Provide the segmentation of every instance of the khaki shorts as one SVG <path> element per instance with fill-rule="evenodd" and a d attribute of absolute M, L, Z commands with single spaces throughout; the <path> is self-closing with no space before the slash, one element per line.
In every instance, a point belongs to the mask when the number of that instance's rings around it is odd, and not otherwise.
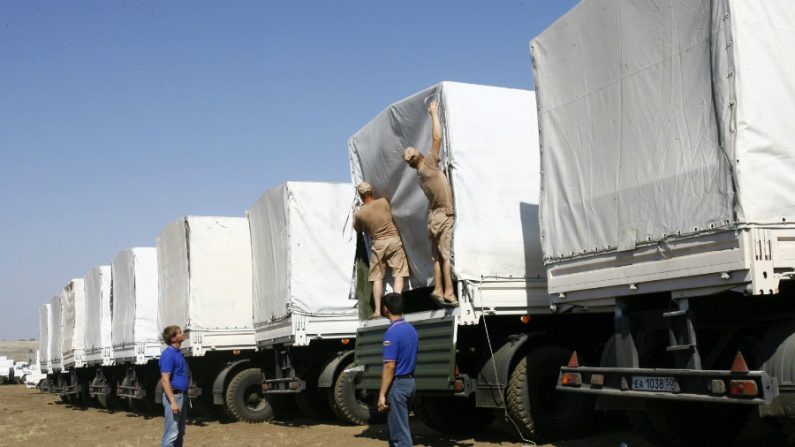
<path fill-rule="evenodd" d="M 409 271 L 406 256 L 400 237 L 391 237 L 386 239 L 373 240 L 371 248 L 370 268 L 367 280 L 372 281 L 384 278 L 386 266 L 392 268 L 392 277 L 405 277 L 409 276 Z"/>
<path fill-rule="evenodd" d="M 427 225 L 428 233 L 432 246 L 432 261 L 441 260 L 437 256 L 444 260 L 449 260 L 451 256 L 452 244 L 452 232 L 455 219 L 453 213 L 446 210 L 437 209 L 429 212 Z"/>

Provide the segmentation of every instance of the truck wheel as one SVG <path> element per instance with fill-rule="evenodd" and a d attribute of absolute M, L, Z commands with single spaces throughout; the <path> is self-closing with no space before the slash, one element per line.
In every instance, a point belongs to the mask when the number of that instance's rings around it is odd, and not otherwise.
<path fill-rule="evenodd" d="M 415 413 L 429 428 L 442 433 L 476 433 L 484 430 L 491 425 L 496 418 L 496 414 L 493 409 L 481 408 L 476 408 L 474 394 L 467 398 L 440 396 L 418 396 L 415 403 Z"/>
<path fill-rule="evenodd" d="M 521 359 L 512 372 L 506 391 L 506 404 L 510 420 L 508 424 L 510 430 L 515 424 L 523 436 L 531 436 L 553 438 L 561 438 L 574 436 L 586 429 L 593 415 L 596 400 L 590 396 L 558 392 L 555 388 L 559 374 L 560 367 L 566 364 L 571 354 L 570 350 L 555 346 L 534 349 Z"/>
<path fill-rule="evenodd" d="M 327 398 L 320 393 L 317 387 L 321 363 L 310 368 L 303 376 L 307 388 L 296 394 L 296 402 L 303 415 L 309 418 L 317 420 L 323 420 L 331 418 L 333 414 Z"/>
<path fill-rule="evenodd" d="M 241 371 L 232 378 L 227 387 L 225 395 L 225 410 L 228 416 L 234 420 L 242 421 L 250 423 L 257 423 L 272 420 L 274 416 L 273 410 L 266 396 L 262 392 L 262 371 L 257 368 L 249 368 Z"/>
<path fill-rule="evenodd" d="M 372 423 L 383 423 L 385 416 L 377 411 L 377 396 L 364 390 L 356 390 L 352 375 L 344 374 L 344 370 L 351 368 L 355 365 L 351 362 L 340 371 L 335 378 L 333 387 L 329 391 L 329 399 L 332 410 L 337 417 L 344 423 L 355 425 L 366 425 Z"/>
<path fill-rule="evenodd" d="M 635 430 L 650 441 L 681 447 L 712 445 L 731 445 L 734 439 L 738 437 L 744 428 L 749 416 L 749 410 L 735 405 L 705 404 L 682 402 L 648 401 L 646 413 L 636 412 L 630 412 L 628 416 Z"/>

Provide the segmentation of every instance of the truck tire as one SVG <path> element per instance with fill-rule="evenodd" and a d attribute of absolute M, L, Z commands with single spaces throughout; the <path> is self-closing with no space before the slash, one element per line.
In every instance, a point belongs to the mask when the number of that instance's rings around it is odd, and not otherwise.
<path fill-rule="evenodd" d="M 706 404 L 649 400 L 647 404 L 647 412 L 628 412 L 628 418 L 636 431 L 649 441 L 666 445 L 681 447 L 699 447 L 707 445 L 730 445 L 740 434 L 744 428 L 749 416 L 749 409 L 734 405 Z"/>
<path fill-rule="evenodd" d="M 262 371 L 258 368 L 249 368 L 240 371 L 229 381 L 225 394 L 225 410 L 227 414 L 231 419 L 250 423 L 256 423 L 273 420 L 274 414 L 273 410 L 266 396 L 262 392 Z"/>
<path fill-rule="evenodd" d="M 320 394 L 317 386 L 321 364 L 317 364 L 302 375 L 306 385 L 305 389 L 296 394 L 296 402 L 302 414 L 307 417 L 316 420 L 325 420 L 335 416 L 328 401 L 324 394 Z"/>
<path fill-rule="evenodd" d="M 512 431 L 515 423 L 523 437 L 563 438 L 574 436 L 583 432 L 589 425 L 595 409 L 595 399 L 591 396 L 559 392 L 555 390 L 560 367 L 567 363 L 572 351 L 558 346 L 549 346 L 534 349 L 521 359 L 512 372 L 506 391 L 506 404 L 510 420 L 506 426 Z"/>
<path fill-rule="evenodd" d="M 418 396 L 415 403 L 415 414 L 430 428 L 436 431 L 447 434 L 460 433 L 476 433 L 484 430 L 490 426 L 496 418 L 494 409 L 476 408 L 473 394 L 468 398 L 441 396 Z"/>
<path fill-rule="evenodd" d="M 333 383 L 333 387 L 329 391 L 329 399 L 331 408 L 335 415 L 344 423 L 355 425 L 364 425 L 382 423 L 385 421 L 385 416 L 377 411 L 377 396 L 371 393 L 356 389 L 351 375 L 345 374 L 342 372 L 354 366 L 353 361 L 342 369 L 336 376 Z"/>

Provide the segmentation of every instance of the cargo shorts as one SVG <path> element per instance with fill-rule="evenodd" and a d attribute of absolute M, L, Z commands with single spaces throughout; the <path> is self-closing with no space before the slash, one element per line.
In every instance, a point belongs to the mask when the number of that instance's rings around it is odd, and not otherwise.
<path fill-rule="evenodd" d="M 428 234 L 432 247 L 432 261 L 443 260 L 448 260 L 451 258 L 452 244 L 452 233 L 455 219 L 452 211 L 443 209 L 429 210 L 427 226 Z"/>
<path fill-rule="evenodd" d="M 391 268 L 393 277 L 405 277 L 409 276 L 409 271 L 406 256 L 400 237 L 390 237 L 383 239 L 377 239 L 372 242 L 371 249 L 370 268 L 368 277 L 368 281 L 383 280 L 387 266 Z"/>

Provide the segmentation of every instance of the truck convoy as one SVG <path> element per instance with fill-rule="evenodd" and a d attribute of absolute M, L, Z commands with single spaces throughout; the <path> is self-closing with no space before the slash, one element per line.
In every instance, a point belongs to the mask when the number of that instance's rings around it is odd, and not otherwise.
<path fill-rule="evenodd" d="M 790 1 L 708 0 L 684 2 L 628 2 L 617 0 L 584 0 L 530 43 L 537 89 L 542 161 L 541 231 L 551 304 L 561 313 L 608 304 L 613 308 L 613 335 L 599 362 L 575 357 L 562 369 L 558 389 L 582 396 L 599 396 L 603 406 L 630 410 L 635 425 L 644 433 L 673 445 L 729 445 L 751 413 L 777 421 L 795 443 L 795 302 L 792 297 L 795 268 L 795 159 L 793 155 L 795 104 L 795 9 Z"/>
<path fill-rule="evenodd" d="M 443 81 L 391 105 L 348 139 L 352 183 L 369 181 L 376 197 L 388 198 L 409 261 L 406 319 L 416 327 L 420 340 L 415 375 L 418 392 L 414 413 L 433 429 L 445 432 L 478 431 L 503 415 L 522 437 L 567 437 L 584 431 L 596 408 L 624 410 L 643 434 L 671 445 L 727 445 L 752 413 L 773 420 L 795 442 L 795 302 L 789 299 L 795 275 L 795 158 L 793 154 L 795 103 L 795 8 L 786 0 L 709 0 L 646 2 L 584 0 L 530 43 L 537 92 Z M 368 241 L 351 230 L 354 188 L 348 184 L 288 182 L 267 191 L 241 218 L 185 216 L 168 225 L 157 239 L 157 247 L 122 250 L 108 267 L 93 268 L 40 308 L 40 368 L 49 374 L 42 387 L 82 406 L 93 397 L 104 407 L 126 402 L 139 410 L 151 409 L 159 397 L 160 330 L 172 323 L 190 331 L 183 347 L 191 372 L 191 397 L 201 407 L 247 423 L 272 419 L 283 400 L 295 398 L 302 411 L 313 418 L 333 413 L 347 423 L 364 424 L 377 420 L 373 407 L 380 380 L 385 319 L 372 319 L 371 294 L 366 277 Z M 408 145 L 427 153 L 432 141 L 429 102 L 439 103 L 442 128 L 442 166 L 453 193 L 455 212 L 452 261 L 459 306 L 438 308 L 429 297 L 433 274 L 426 225 L 428 202 L 401 153 Z"/>

